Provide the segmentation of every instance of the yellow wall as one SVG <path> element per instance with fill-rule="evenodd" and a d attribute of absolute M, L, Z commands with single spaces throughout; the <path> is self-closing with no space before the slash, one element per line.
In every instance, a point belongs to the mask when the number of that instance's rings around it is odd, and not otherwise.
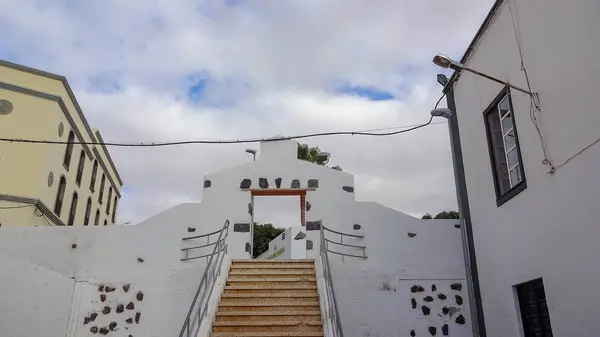
<path fill-rule="evenodd" d="M 68 170 L 63 165 L 66 144 L 24 144 L 0 142 L 0 194 L 22 196 L 41 200 L 49 209 L 53 210 L 61 176 L 65 177 L 67 182 L 60 219 L 67 224 L 73 193 L 77 192 L 79 200 L 74 225 L 83 225 L 87 200 L 91 197 L 92 205 L 89 224 L 93 226 L 96 210 L 100 209 L 100 226 L 106 220 L 111 226 L 115 191 L 112 193 L 110 212 L 106 212 L 107 199 L 111 185 L 120 194 L 121 184 L 101 146 L 74 144 L 71 161 Z M 10 84 L 12 88 L 0 88 L 0 99 L 7 99 L 13 103 L 13 112 L 7 115 L 0 115 L 0 133 L 1 137 L 43 140 L 54 140 L 67 141 L 70 130 L 75 130 L 75 142 L 96 142 L 92 129 L 85 126 L 84 122 L 77 113 L 75 104 L 71 99 L 61 78 L 49 78 L 43 75 L 15 69 L 13 65 L 0 62 L 0 84 Z M 86 148 L 83 174 L 80 187 L 75 183 L 80 155 Z M 91 176 L 94 160 L 99 160 L 95 191 L 90 190 Z M 22 215 L 24 220 L 19 222 L 19 216 L 11 215 L 9 221 L 24 225 L 36 225 L 26 215 Z M 102 204 L 98 201 L 102 173 L 106 175 Z M 36 92 L 22 93 L 14 90 L 31 89 Z M 0 212 L 8 214 L 8 210 L 2 211 L 5 202 L 0 201 Z M 11 209 L 13 214 L 26 214 L 18 209 Z M 71 121 L 66 117 L 62 108 L 66 108 Z M 53 175 L 52 183 L 49 187 L 49 174 Z M 63 133 L 59 135 L 59 126 L 62 125 Z M 49 93 L 50 97 L 35 97 Z M 52 98 L 57 95 L 61 100 Z M 64 104 L 61 109 L 60 100 Z"/>

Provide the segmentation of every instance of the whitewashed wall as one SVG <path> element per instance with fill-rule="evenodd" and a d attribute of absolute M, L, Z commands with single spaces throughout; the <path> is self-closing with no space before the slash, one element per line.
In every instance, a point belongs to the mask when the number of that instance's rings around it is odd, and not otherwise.
<path fill-rule="evenodd" d="M 527 188 L 503 205 L 497 207 L 484 123 L 482 113 L 502 89 L 501 85 L 465 72 L 456 84 L 456 100 L 463 152 L 484 311 L 488 337 L 522 336 L 518 306 L 514 294 L 514 285 L 538 278 L 543 278 L 552 327 L 555 336 L 589 336 L 598 334 L 598 296 L 594 294 L 600 274 L 600 253 L 597 211 L 600 192 L 600 144 L 596 144 L 570 161 L 551 175 L 542 163 L 543 157 L 540 140 L 530 117 L 530 101 L 528 95 L 513 91 L 512 97 L 515 119 L 523 160 Z M 600 43 L 598 37 L 600 30 L 600 1 L 529 0 L 521 1 L 510 0 L 513 16 L 506 0 L 467 62 L 468 66 L 522 87 L 527 87 L 513 28 L 513 18 L 522 42 L 523 61 L 528 72 L 532 91 L 539 93 L 542 111 L 539 115 L 548 155 L 556 167 L 600 137 L 600 115 L 598 111 L 598 89 L 600 85 Z"/>
<path fill-rule="evenodd" d="M 304 259 L 307 257 L 306 250 L 306 237 L 302 237 L 301 233 L 306 234 L 306 229 L 301 226 L 293 226 L 288 228 L 282 233 L 280 235 L 269 242 L 267 250 L 257 257 L 257 259 Z"/>
<path fill-rule="evenodd" d="M 310 204 L 310 209 L 306 213 L 306 221 L 317 221 L 342 205 L 350 205 L 354 200 L 354 193 L 345 191 L 343 186 L 354 188 L 354 177 L 350 174 L 296 159 L 297 153 L 297 145 L 296 141 L 271 141 L 261 143 L 261 149 L 257 161 L 208 175 L 205 178 L 210 186 L 204 188 L 202 205 L 211 211 L 206 213 L 203 218 L 206 223 L 216 223 L 226 218 L 232 222 L 232 226 L 236 223 L 251 223 L 252 219 L 248 206 L 251 202 L 251 192 L 240 188 L 241 182 L 245 179 L 251 179 L 251 189 L 259 189 L 259 178 L 265 178 L 268 183 L 268 189 L 277 189 L 275 179 L 282 178 L 280 187 L 289 189 L 293 180 L 298 178 L 301 188 L 308 188 L 308 179 L 317 179 L 319 184 L 317 189 L 307 191 L 306 201 Z M 245 243 L 250 241 L 249 233 L 234 233 L 240 240 L 230 245 L 231 252 L 235 258 L 248 258 L 249 254 L 245 252 Z M 247 238 L 245 242 L 241 242 L 243 236 Z"/>
<path fill-rule="evenodd" d="M 75 288 L 62 295 L 70 302 L 73 298 L 74 304 L 68 337 L 90 336 L 91 327 L 108 327 L 111 322 L 117 322 L 116 331 L 111 331 L 108 336 L 174 336 L 178 334 L 204 271 L 206 259 L 181 261 L 183 246 L 192 244 L 181 242 L 183 237 L 206 232 L 198 218 L 202 208 L 199 204 L 182 204 L 158 216 L 136 226 L 102 227 L 68 227 L 8 228 L 0 230 L 0 252 L 10 260 L 21 260 L 32 265 L 41 266 L 75 284 Z M 38 276 L 27 276 L 17 273 L 2 276 L 15 283 L 26 280 L 40 288 L 49 282 L 49 276 L 40 272 Z M 53 319 L 65 321 L 69 318 L 69 311 L 49 310 L 45 312 L 31 310 L 27 316 L 43 318 L 51 311 L 56 313 Z M 18 336 L 40 335 L 36 332 L 40 327 L 36 324 L 23 325 L 24 333 Z M 0 301 L 0 317 L 5 318 L 10 309 L 10 302 Z M 117 312 L 118 304 L 126 306 L 131 302 L 135 309 L 126 309 L 121 313 Z M 93 313 L 98 313 L 94 322 L 85 323 Z M 45 300 L 37 299 L 37 304 L 43 308 Z M 102 314 L 105 307 L 110 307 L 110 313 Z M 188 232 L 188 227 L 197 228 L 195 233 Z M 141 301 L 137 299 L 138 292 L 144 293 Z M 135 323 L 136 313 L 140 314 L 139 323 Z M 27 290 L 17 294 L 27 297 Z M 125 321 L 130 318 L 134 319 L 133 324 Z M 101 302 L 101 295 L 106 295 L 105 301 Z M 114 291 L 107 291 L 107 287 L 114 287 Z M 123 290 L 125 285 L 129 285 L 128 291 Z M 50 335 L 65 336 L 64 333 Z M 98 290 L 103 285 L 104 291 Z M 60 300 L 56 305 L 60 308 Z"/>
<path fill-rule="evenodd" d="M 25 261 L 20 261 L 0 253 L 0 264 L 2 272 L 0 274 L 0 335 L 5 337 L 42 336 L 66 336 L 69 324 L 68 320 L 72 302 L 72 296 L 75 285 L 75 281 L 66 276 Z"/>
<path fill-rule="evenodd" d="M 463 337 L 472 336 L 467 294 L 460 228 L 455 227 L 459 220 L 421 220 L 374 203 L 358 202 L 352 207 L 352 211 L 340 212 L 323 220 L 324 225 L 342 232 L 364 235 L 365 239 L 354 239 L 344 238 L 344 243 L 366 246 L 367 259 L 340 256 L 329 252 L 329 257 L 340 314 L 345 334 L 351 336 L 408 336 L 413 329 L 418 337 L 430 335 L 429 328 L 435 328 L 437 335 L 442 335 L 442 327 L 447 323 L 449 336 Z M 362 255 L 359 248 L 345 248 L 330 243 L 328 249 L 349 254 Z M 326 237 L 333 241 L 341 240 L 338 234 L 326 233 Z M 462 291 L 454 290 L 449 287 L 453 284 L 460 284 Z M 352 230 L 355 223 L 361 226 L 360 230 Z M 460 319 L 461 314 L 464 319 L 464 324 L 457 323 Z M 416 292 L 410 290 L 415 286 L 421 291 Z M 442 307 L 449 308 L 446 315 Z M 440 299 L 439 294 L 443 294 L 446 299 Z M 457 304 L 456 295 L 461 296 Z M 416 301 L 413 309 L 412 299 Z M 429 295 L 432 301 L 427 303 Z"/>

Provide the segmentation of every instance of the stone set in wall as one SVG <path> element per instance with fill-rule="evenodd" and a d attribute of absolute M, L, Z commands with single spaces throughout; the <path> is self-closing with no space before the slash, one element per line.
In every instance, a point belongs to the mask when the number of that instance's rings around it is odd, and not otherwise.
<path fill-rule="evenodd" d="M 466 321 L 462 313 L 463 306 L 462 283 L 454 283 L 450 285 L 447 293 L 437 290 L 436 284 L 431 284 L 430 291 L 427 291 L 422 285 L 416 284 L 410 287 L 410 292 L 412 293 L 411 306 L 412 310 L 419 310 L 423 316 L 432 316 L 431 304 L 435 301 L 442 301 L 441 312 L 434 313 L 443 320 L 440 328 L 442 336 L 449 336 L 450 324 L 455 324 L 464 325 Z M 438 330 L 438 326 L 430 325 L 427 332 L 431 337 L 436 335 Z M 409 334 L 413 337 L 417 335 L 414 329 Z"/>
<path fill-rule="evenodd" d="M 97 305 L 97 308 L 84 317 L 82 322 L 85 327 L 89 326 L 89 330 L 92 334 L 107 335 L 112 335 L 113 333 L 122 329 L 127 331 L 124 336 L 133 337 L 132 331 L 135 324 L 140 324 L 141 315 L 140 304 L 144 299 L 144 293 L 140 290 L 132 289 L 131 284 L 123 284 L 119 286 L 113 285 L 99 285 L 97 289 L 97 300 L 92 301 L 92 304 Z"/>

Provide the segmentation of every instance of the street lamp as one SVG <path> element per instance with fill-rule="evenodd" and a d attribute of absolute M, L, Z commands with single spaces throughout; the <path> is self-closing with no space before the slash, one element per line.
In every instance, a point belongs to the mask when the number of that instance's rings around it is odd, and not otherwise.
<path fill-rule="evenodd" d="M 245 152 L 253 155 L 253 161 L 255 161 L 256 160 L 256 156 L 257 150 L 253 149 L 246 149 Z"/>
<path fill-rule="evenodd" d="M 436 108 L 430 112 L 431 116 L 436 117 L 450 118 L 451 117 L 453 113 L 452 110 L 451 110 L 447 108 Z"/>
<path fill-rule="evenodd" d="M 537 96 L 530 91 L 524 89 L 486 74 L 482 73 L 478 71 L 467 67 L 461 63 L 453 60 L 449 57 L 443 54 L 438 54 L 432 59 L 433 63 L 442 68 L 449 68 L 453 70 L 458 71 L 464 70 L 493 81 L 502 84 L 511 88 L 532 96 Z"/>
<path fill-rule="evenodd" d="M 450 145 L 452 156 L 453 167 L 458 209 L 461 219 L 461 235 L 463 246 L 463 252 L 467 277 L 467 284 L 470 301 L 470 313 L 472 318 L 474 335 L 479 337 L 483 337 L 487 336 L 483 311 L 479 281 L 477 263 L 474 247 L 474 243 L 469 203 L 460 137 L 456 106 L 454 96 L 453 85 L 444 74 L 437 74 L 437 82 L 444 87 L 443 91 L 446 97 L 447 104 L 447 108 L 436 108 L 429 113 L 434 117 L 442 117 L 447 119 L 450 136 Z M 452 60 L 448 57 L 444 55 L 437 55 L 433 58 L 433 62 L 437 65 L 444 68 L 450 68 L 456 71 L 465 70 L 469 71 L 461 64 Z M 491 78 L 476 71 L 475 74 L 480 74 L 484 77 Z M 494 80 L 497 82 L 507 84 L 498 80 Z"/>

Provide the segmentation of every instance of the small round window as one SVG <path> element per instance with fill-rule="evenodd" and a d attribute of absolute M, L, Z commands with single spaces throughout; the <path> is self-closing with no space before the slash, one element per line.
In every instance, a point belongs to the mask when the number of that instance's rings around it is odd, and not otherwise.
<path fill-rule="evenodd" d="M 13 110 L 13 104 L 9 101 L 4 99 L 0 99 L 0 115 L 6 115 L 10 114 Z"/>
<path fill-rule="evenodd" d="M 59 122 L 58 131 L 58 136 L 61 137 L 62 137 L 62 136 L 64 132 L 64 126 L 62 122 L 60 124 Z"/>

